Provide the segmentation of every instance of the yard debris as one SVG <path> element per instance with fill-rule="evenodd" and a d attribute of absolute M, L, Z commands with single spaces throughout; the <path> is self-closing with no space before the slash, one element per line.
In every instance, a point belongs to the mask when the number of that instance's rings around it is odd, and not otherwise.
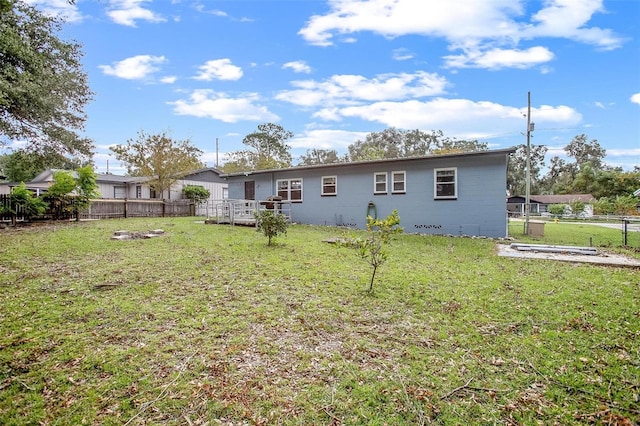
<path fill-rule="evenodd" d="M 510 247 L 520 251 L 527 251 L 551 253 L 573 254 L 588 255 L 598 255 L 599 253 L 597 249 L 592 247 L 564 246 L 536 244 L 511 243 Z"/>
<path fill-rule="evenodd" d="M 129 231 L 125 230 L 115 231 L 111 239 L 118 240 L 145 239 L 157 237 L 164 235 L 164 231 L 161 229 L 154 229 L 156 230 L 144 231 Z"/>
<path fill-rule="evenodd" d="M 99 290 L 107 290 L 115 288 L 119 286 L 119 284 L 105 283 L 101 283 L 103 284 L 97 284 L 93 286 L 94 289 Z"/>
<path fill-rule="evenodd" d="M 498 256 L 505 257 L 511 257 L 525 259 L 538 259 L 586 263 L 604 265 L 633 267 L 640 268 L 640 260 L 619 254 L 605 252 L 600 250 L 597 255 L 589 254 L 578 254 L 560 250 L 555 252 L 548 250 L 543 251 L 533 249 L 534 245 L 528 245 L 532 249 L 524 250 L 513 248 L 513 244 L 509 245 L 503 244 L 496 244 L 496 249 Z M 589 249 L 587 246 L 582 249 Z M 544 246 L 548 248 L 553 246 Z"/>

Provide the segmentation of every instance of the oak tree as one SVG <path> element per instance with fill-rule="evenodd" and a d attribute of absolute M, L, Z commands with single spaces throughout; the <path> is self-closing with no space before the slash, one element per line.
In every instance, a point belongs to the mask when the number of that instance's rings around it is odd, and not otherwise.
<path fill-rule="evenodd" d="M 190 140 L 174 140 L 165 132 L 150 135 L 140 130 L 137 139 L 129 139 L 126 144 L 117 145 L 110 148 L 116 158 L 126 165 L 128 174 L 132 176 L 140 176 L 149 178 L 148 184 L 155 190 L 158 198 L 163 198 L 164 192 L 168 190 L 180 179 L 191 171 L 204 167 L 200 159 L 202 151 L 191 144 Z"/>
<path fill-rule="evenodd" d="M 347 161 L 345 157 L 340 157 L 336 150 L 331 150 L 312 148 L 314 149 L 308 149 L 307 152 L 300 157 L 300 163 L 297 165 L 306 166 L 310 165 L 333 164 Z"/>
<path fill-rule="evenodd" d="M 226 172 L 232 172 L 273 169 L 292 167 L 292 157 L 290 153 L 290 147 L 286 142 L 293 137 L 293 133 L 285 129 L 281 125 L 270 123 L 259 124 L 256 131 L 244 137 L 243 144 L 249 148 L 247 149 L 229 153 L 229 159 L 222 168 Z"/>
<path fill-rule="evenodd" d="M 64 155 L 91 158 L 93 146 L 92 141 L 76 133 L 83 129 L 85 118 L 84 107 L 92 98 L 93 94 L 88 86 L 87 75 L 83 72 L 81 62 L 82 53 L 80 44 L 62 40 L 57 35 L 63 22 L 59 18 L 48 16 L 21 0 L 16 0 L 0 7 L 0 145 L 5 145 L 12 140 L 27 140 L 27 151 L 42 151 L 46 149 Z"/>
<path fill-rule="evenodd" d="M 364 141 L 359 140 L 348 146 L 348 155 L 349 161 L 360 161 L 384 159 L 416 157 L 420 156 L 478 151 L 488 150 L 487 144 L 476 140 L 461 140 L 445 137 L 442 131 L 424 132 L 420 130 L 402 130 L 391 127 L 379 132 L 368 133 Z"/>

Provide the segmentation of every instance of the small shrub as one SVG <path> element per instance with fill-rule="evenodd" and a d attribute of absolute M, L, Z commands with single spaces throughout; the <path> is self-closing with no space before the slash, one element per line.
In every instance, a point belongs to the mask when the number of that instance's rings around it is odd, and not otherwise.
<path fill-rule="evenodd" d="M 594 203 L 594 213 L 598 215 L 603 215 L 614 214 L 616 209 L 614 202 L 610 198 L 606 197 L 602 197 Z"/>
<path fill-rule="evenodd" d="M 584 212 L 585 207 L 585 203 L 581 201 L 577 200 L 574 200 L 570 202 L 569 206 L 571 210 L 572 213 L 577 217 L 581 216 Z"/>
<path fill-rule="evenodd" d="M 196 204 L 202 203 L 210 197 L 210 191 L 206 189 L 201 186 L 193 185 L 188 185 L 183 188 L 182 192 L 184 197 L 192 201 Z"/>
<path fill-rule="evenodd" d="M 268 239 L 268 245 L 272 246 L 272 239 L 281 234 L 286 234 L 287 228 L 289 224 L 285 215 L 268 210 L 263 210 L 261 211 L 256 211 L 254 215 L 256 219 L 256 226 L 258 231 L 263 233 Z"/>
<path fill-rule="evenodd" d="M 32 191 L 26 188 L 25 184 L 23 183 L 13 189 L 10 195 L 11 204 L 14 206 L 14 210 L 9 210 L 10 213 L 17 213 L 21 211 L 27 219 L 38 216 L 41 216 L 46 210 L 49 205 L 40 198 L 35 196 Z"/>
<path fill-rule="evenodd" d="M 567 205 L 563 204 L 553 204 L 548 206 L 548 212 L 555 216 L 562 216 L 565 212 Z"/>
<path fill-rule="evenodd" d="M 637 207 L 638 199 L 632 195 L 627 195 L 625 196 L 617 196 L 614 201 L 615 209 L 617 214 L 622 215 L 632 215 L 637 214 Z"/>
<path fill-rule="evenodd" d="M 96 182 L 97 176 L 90 165 L 76 169 L 76 178 L 71 172 L 65 171 L 58 171 L 54 173 L 54 184 L 49 187 L 45 197 L 50 203 L 50 212 L 55 219 L 63 219 L 75 216 L 78 220 L 78 211 L 88 208 L 93 198 L 99 198 L 98 186 Z"/>

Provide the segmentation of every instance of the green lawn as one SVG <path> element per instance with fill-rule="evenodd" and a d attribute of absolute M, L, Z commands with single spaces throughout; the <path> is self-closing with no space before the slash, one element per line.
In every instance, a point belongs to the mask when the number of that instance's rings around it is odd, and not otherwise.
<path fill-rule="evenodd" d="M 482 424 L 630 424 L 640 421 L 640 271 L 633 269 L 496 257 L 492 240 L 411 235 L 397 235 L 389 249 L 389 259 L 378 271 L 373 294 L 366 293 L 371 268 L 351 249 L 322 242 L 327 238 L 349 236 L 350 232 L 334 228 L 295 225 L 271 247 L 254 229 L 197 223 L 193 217 L 96 221 L 39 228 L 0 230 L 0 424 L 210 425 L 219 424 L 351 425 Z M 567 230 L 548 223 L 544 242 L 583 245 L 585 235 L 601 231 L 588 229 L 570 241 Z M 153 239 L 118 241 L 109 239 L 115 230 L 141 231 L 162 228 L 167 235 Z"/>

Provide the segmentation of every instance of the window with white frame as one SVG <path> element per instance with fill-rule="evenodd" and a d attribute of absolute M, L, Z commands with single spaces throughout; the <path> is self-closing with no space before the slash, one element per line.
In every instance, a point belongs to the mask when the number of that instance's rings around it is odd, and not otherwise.
<path fill-rule="evenodd" d="M 337 176 L 322 176 L 322 189 L 321 196 L 333 196 L 337 195 Z"/>
<path fill-rule="evenodd" d="M 434 198 L 439 199 L 457 199 L 457 168 L 434 169 Z"/>
<path fill-rule="evenodd" d="M 392 193 L 396 194 L 405 193 L 406 191 L 406 171 L 391 171 L 392 189 Z"/>
<path fill-rule="evenodd" d="M 302 192 L 303 182 L 302 178 L 295 178 L 293 179 L 282 179 L 276 181 L 277 191 L 278 196 L 282 197 L 282 200 L 287 200 L 295 202 L 302 202 Z"/>
<path fill-rule="evenodd" d="M 136 188 L 136 198 L 142 198 L 142 186 L 140 185 L 136 185 L 135 190 Z"/>
<path fill-rule="evenodd" d="M 374 174 L 374 194 L 386 194 L 387 192 L 387 173 L 385 172 L 377 172 L 375 173 Z"/>

